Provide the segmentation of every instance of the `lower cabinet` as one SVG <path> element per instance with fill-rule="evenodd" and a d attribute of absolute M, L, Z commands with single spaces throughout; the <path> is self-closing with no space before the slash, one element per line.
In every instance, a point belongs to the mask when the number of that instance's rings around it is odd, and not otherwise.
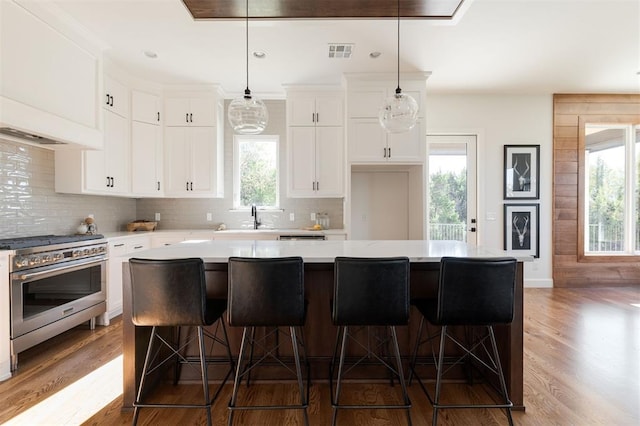
<path fill-rule="evenodd" d="M 122 269 L 122 264 L 127 261 L 131 257 L 135 257 L 135 253 L 151 247 L 149 236 L 145 235 L 144 236 L 126 237 L 114 239 L 108 243 L 108 250 L 109 254 L 107 274 L 107 312 L 106 325 L 113 318 L 118 315 L 122 314 L 123 304 Z"/>

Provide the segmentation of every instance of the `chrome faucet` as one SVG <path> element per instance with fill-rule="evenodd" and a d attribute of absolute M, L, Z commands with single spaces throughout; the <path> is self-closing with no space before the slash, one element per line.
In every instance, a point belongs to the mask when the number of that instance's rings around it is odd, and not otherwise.
<path fill-rule="evenodd" d="M 253 226 L 256 231 L 261 224 L 261 221 L 258 219 L 257 208 L 255 204 L 252 204 L 251 209 L 251 215 L 253 218 Z"/>

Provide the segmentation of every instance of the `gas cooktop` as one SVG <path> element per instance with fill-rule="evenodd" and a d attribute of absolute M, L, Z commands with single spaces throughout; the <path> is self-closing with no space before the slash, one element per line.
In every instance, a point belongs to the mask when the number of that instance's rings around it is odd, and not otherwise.
<path fill-rule="evenodd" d="M 88 240 L 101 239 L 105 237 L 100 234 L 80 234 L 78 235 L 47 235 L 11 238 L 5 239 L 0 239 L 0 250 L 15 250 L 19 249 L 44 246 L 69 243 Z"/>

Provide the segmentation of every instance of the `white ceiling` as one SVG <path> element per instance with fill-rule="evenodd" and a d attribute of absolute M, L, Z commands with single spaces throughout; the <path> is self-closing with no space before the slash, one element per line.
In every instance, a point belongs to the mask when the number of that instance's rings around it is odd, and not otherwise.
<path fill-rule="evenodd" d="M 427 82 L 428 92 L 435 93 L 549 94 L 554 93 L 638 93 L 640 87 L 640 0 L 474 0 L 456 23 L 412 20 L 401 20 L 400 72 L 432 72 Z M 241 93 L 245 86 L 245 21 L 195 21 L 180 0 L 48 0 L 56 3 L 108 47 L 105 52 L 107 58 L 138 76 L 161 83 L 174 84 L 219 83 L 230 97 Z M 266 52 L 266 59 L 250 58 L 250 88 L 254 94 L 263 98 L 283 97 L 283 84 L 340 85 L 342 73 L 383 72 L 396 73 L 396 20 L 290 20 L 286 21 L 249 21 L 249 50 Z M 328 43 L 355 43 L 353 59 L 328 59 Z M 156 51 L 158 59 L 150 59 L 142 55 L 145 50 Z M 373 50 L 383 53 L 376 60 L 368 56 Z"/>

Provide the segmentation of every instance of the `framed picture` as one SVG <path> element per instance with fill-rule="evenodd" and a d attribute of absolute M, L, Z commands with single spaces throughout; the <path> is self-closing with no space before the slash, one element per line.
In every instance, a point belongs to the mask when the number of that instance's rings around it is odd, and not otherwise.
<path fill-rule="evenodd" d="M 504 199 L 539 199 L 539 157 L 540 145 L 504 145 Z"/>
<path fill-rule="evenodd" d="M 505 250 L 518 252 L 538 258 L 539 254 L 539 204 L 504 204 L 504 246 Z"/>

